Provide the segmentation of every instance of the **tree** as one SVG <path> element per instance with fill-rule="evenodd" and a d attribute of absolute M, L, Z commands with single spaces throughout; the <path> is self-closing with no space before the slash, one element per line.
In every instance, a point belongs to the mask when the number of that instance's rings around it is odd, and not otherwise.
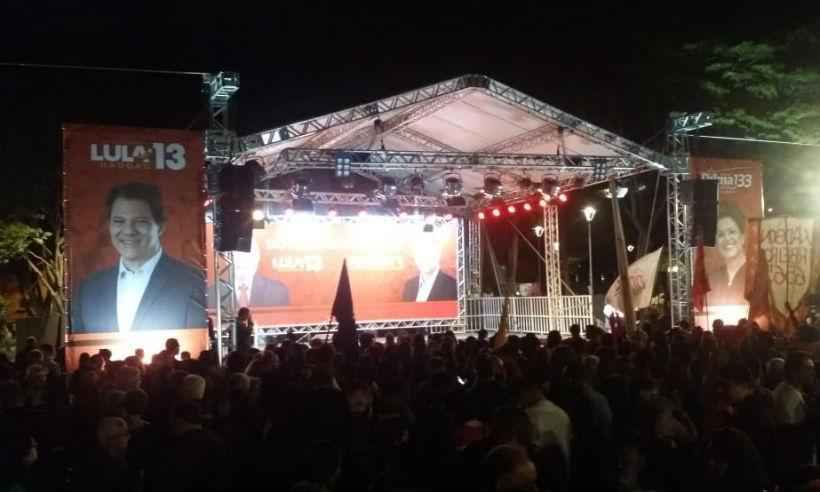
<path fill-rule="evenodd" d="M 804 143 L 820 144 L 820 63 L 816 56 L 820 49 L 820 42 L 811 28 L 804 28 L 768 41 L 744 41 L 734 44 L 704 42 L 686 45 L 684 50 L 701 69 L 699 86 L 715 115 L 714 123 L 718 127 L 741 132 L 745 137 L 782 140 Z"/>
<path fill-rule="evenodd" d="M 30 225 L 20 221 L 1 221 L 0 226 L 0 265 L 20 261 L 25 265 L 35 280 L 31 288 L 24 292 L 30 315 L 44 317 L 49 324 L 60 322 L 66 315 L 64 240 L 62 234 L 62 227 L 54 227 L 55 232 L 49 232 L 39 227 Z"/>

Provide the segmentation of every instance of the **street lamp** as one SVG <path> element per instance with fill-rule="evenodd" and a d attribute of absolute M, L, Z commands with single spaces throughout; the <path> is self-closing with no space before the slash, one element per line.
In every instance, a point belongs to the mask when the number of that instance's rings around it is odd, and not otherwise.
<path fill-rule="evenodd" d="M 597 211 L 593 206 L 586 206 L 582 211 L 588 225 L 588 244 L 589 266 L 589 283 L 588 287 L 590 296 L 594 295 L 593 265 L 592 252 L 591 229 L 591 224 Z"/>

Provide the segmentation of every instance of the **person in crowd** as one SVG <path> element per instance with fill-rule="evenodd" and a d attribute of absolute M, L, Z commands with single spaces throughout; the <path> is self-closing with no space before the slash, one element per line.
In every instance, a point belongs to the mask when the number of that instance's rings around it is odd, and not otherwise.
<path fill-rule="evenodd" d="M 168 217 L 163 205 L 160 190 L 154 185 L 138 181 L 115 186 L 109 191 L 105 203 L 105 220 L 112 246 L 120 256 L 116 265 L 93 273 L 81 281 L 72 306 L 72 330 L 76 333 L 121 332 L 152 330 L 164 330 L 206 327 L 205 310 L 205 279 L 201 270 L 169 255 L 162 249 L 161 238 L 168 225 Z"/>
<path fill-rule="evenodd" d="M 254 323 L 250 309 L 247 307 L 241 307 L 237 313 L 236 326 L 235 330 L 236 330 L 237 349 L 241 352 L 247 352 L 253 347 L 254 333 Z"/>
<path fill-rule="evenodd" d="M 784 368 L 785 379 L 773 390 L 775 420 L 778 425 L 794 425 L 803 423 L 806 418 L 808 409 L 807 394 L 812 391 L 816 377 L 814 363 L 808 354 L 801 352 L 792 352 L 787 357 Z"/>

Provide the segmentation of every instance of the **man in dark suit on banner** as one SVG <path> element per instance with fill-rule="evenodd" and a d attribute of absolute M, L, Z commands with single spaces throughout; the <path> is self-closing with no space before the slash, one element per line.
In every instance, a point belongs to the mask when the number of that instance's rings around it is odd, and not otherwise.
<path fill-rule="evenodd" d="M 201 270 L 169 256 L 163 250 L 160 240 L 166 228 L 167 217 L 163 208 L 160 190 L 154 184 L 134 182 L 112 187 L 105 201 L 110 239 L 121 257 L 115 266 L 93 273 L 82 282 L 77 293 L 73 296 L 71 309 L 72 329 L 73 333 L 122 332 L 150 330 L 163 330 L 206 327 L 205 296 L 205 279 Z"/>
<path fill-rule="evenodd" d="M 419 275 L 412 278 L 405 283 L 402 300 L 406 302 L 419 302 L 453 300 L 457 300 L 457 284 L 456 279 L 440 270 L 440 261 L 442 244 L 437 238 L 433 230 L 421 232 L 415 246 L 415 262 L 419 271 Z"/>
<path fill-rule="evenodd" d="M 257 307 L 280 306 L 290 305 L 290 291 L 284 283 L 264 276 L 259 271 L 261 256 L 260 248 L 255 238 L 251 242 L 251 249 L 250 253 L 242 252 L 234 252 L 233 258 L 234 262 L 234 284 L 237 303 L 237 308 L 252 306 Z"/>

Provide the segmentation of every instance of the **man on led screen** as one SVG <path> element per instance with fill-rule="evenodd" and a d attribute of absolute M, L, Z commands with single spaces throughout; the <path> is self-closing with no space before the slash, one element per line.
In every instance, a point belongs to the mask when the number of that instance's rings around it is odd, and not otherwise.
<path fill-rule="evenodd" d="M 121 257 L 117 264 L 107 269 L 93 273 L 80 284 L 79 291 L 74 297 L 71 312 L 73 333 L 96 332 L 120 332 L 193 328 L 206 327 L 204 275 L 202 271 L 167 255 L 163 250 L 160 240 L 166 228 L 167 219 L 159 189 L 154 184 L 134 182 L 113 187 L 110 191 L 105 202 L 109 234 L 112 244 Z"/>
<path fill-rule="evenodd" d="M 257 306 L 281 306 L 290 304 L 289 290 L 282 282 L 263 276 L 259 271 L 261 255 L 257 240 L 252 240 L 250 253 L 240 252 L 234 252 L 234 283 L 238 307 Z"/>
<path fill-rule="evenodd" d="M 417 240 L 415 247 L 415 262 L 419 271 L 419 275 L 412 278 L 405 283 L 402 300 L 408 302 L 419 302 L 453 300 L 457 300 L 457 283 L 455 279 L 440 270 L 440 262 L 442 243 L 438 241 L 431 225 L 427 225 Z"/>

